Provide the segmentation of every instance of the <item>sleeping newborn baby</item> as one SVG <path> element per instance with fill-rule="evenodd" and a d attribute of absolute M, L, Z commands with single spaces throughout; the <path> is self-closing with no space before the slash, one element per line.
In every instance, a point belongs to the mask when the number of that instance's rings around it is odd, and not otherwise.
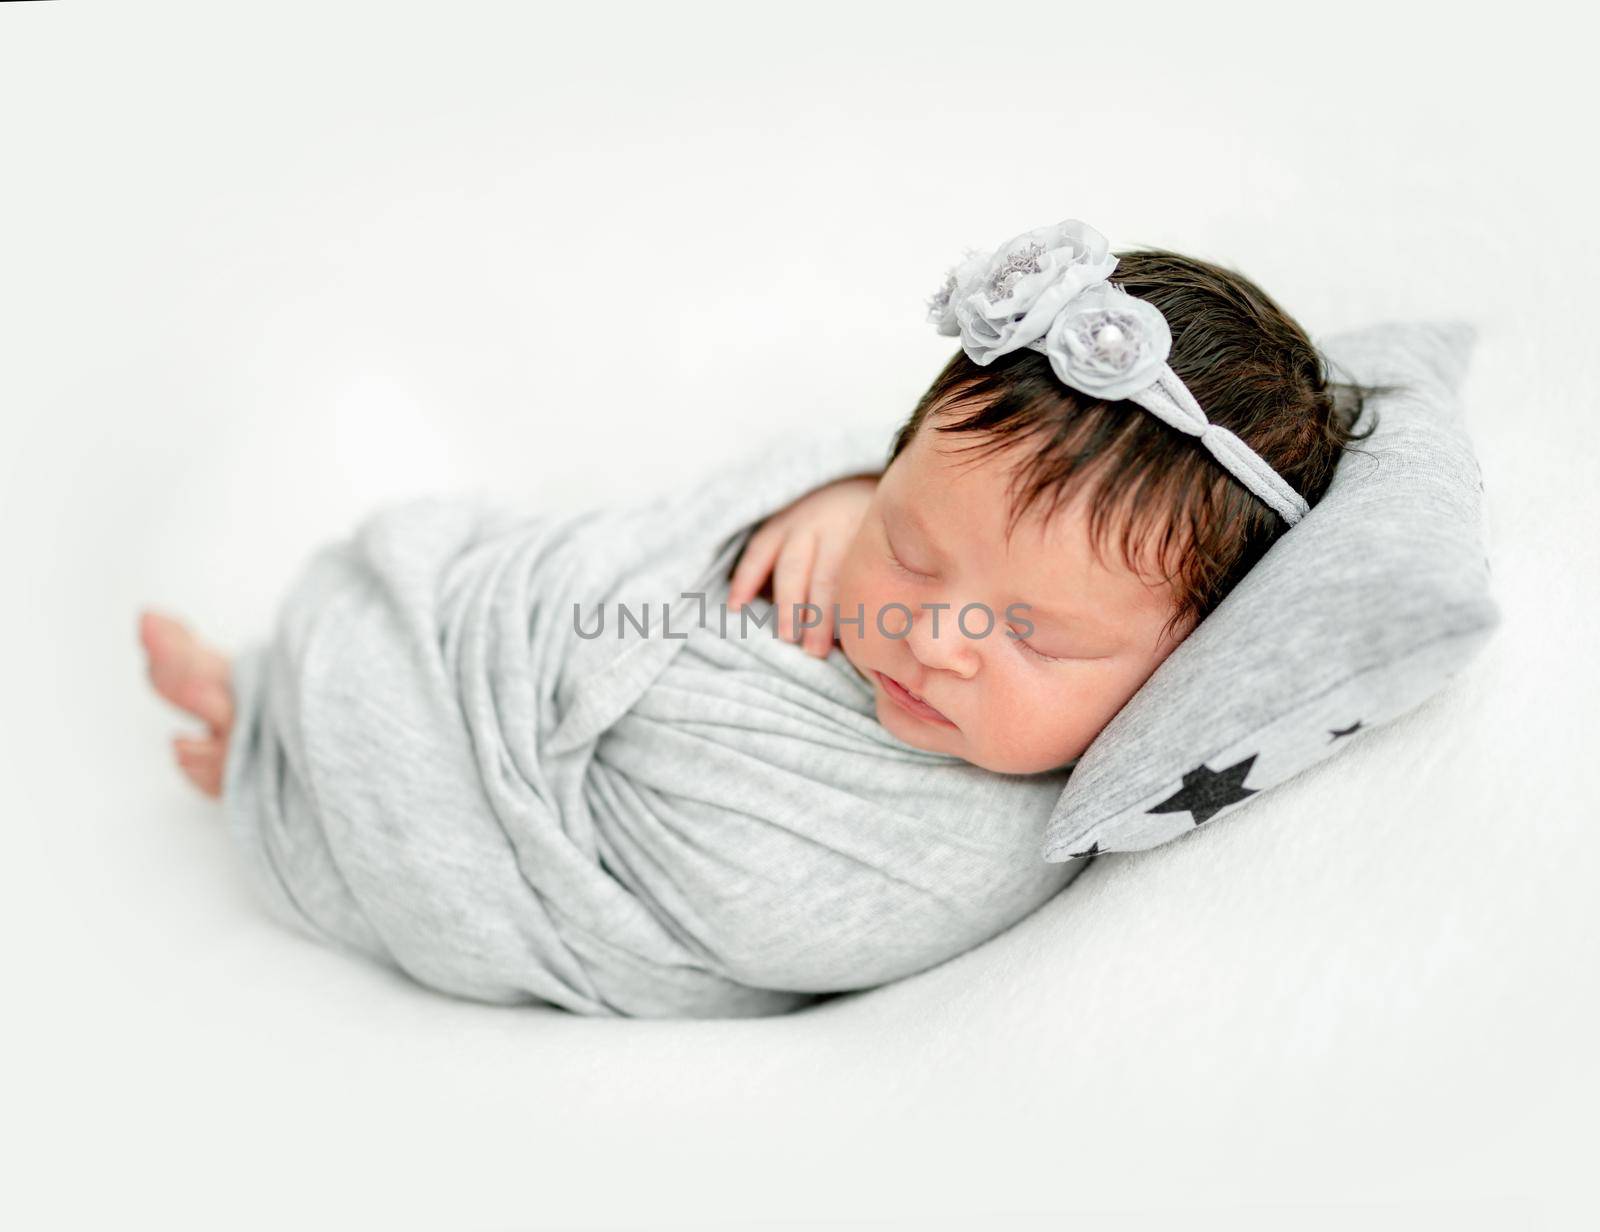
<path fill-rule="evenodd" d="M 453 995 L 615 1016 L 739 1016 L 777 1013 L 918 972 L 984 942 L 1042 905 L 1083 867 L 1040 859 L 1040 837 L 1073 765 L 1106 724 L 1261 555 L 1326 490 L 1360 405 L 1339 407 L 1323 361 L 1301 328 L 1248 279 L 1205 262 L 1160 250 L 1110 254 L 1098 232 L 1071 221 L 1019 235 L 992 254 L 968 254 L 930 301 L 930 320 L 962 345 L 903 424 L 783 440 L 670 496 L 635 509 L 529 513 L 437 496 L 384 508 L 314 556 L 285 597 L 272 638 L 228 660 L 171 618 L 147 611 L 140 622 L 153 687 L 208 728 L 174 743 L 183 772 L 224 809 L 262 897 L 285 922 Z"/>

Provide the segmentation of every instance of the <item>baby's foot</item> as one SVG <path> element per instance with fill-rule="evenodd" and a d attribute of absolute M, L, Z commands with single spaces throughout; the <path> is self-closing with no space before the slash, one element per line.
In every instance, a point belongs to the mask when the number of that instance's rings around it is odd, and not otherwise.
<path fill-rule="evenodd" d="M 210 732 L 202 737 L 174 737 L 174 750 L 181 770 L 198 789 L 210 796 L 220 798 L 223 772 L 234 714 L 229 658 L 200 642 L 179 620 L 148 610 L 140 613 L 139 636 L 148 658 L 148 676 L 159 696 L 205 723 Z"/>

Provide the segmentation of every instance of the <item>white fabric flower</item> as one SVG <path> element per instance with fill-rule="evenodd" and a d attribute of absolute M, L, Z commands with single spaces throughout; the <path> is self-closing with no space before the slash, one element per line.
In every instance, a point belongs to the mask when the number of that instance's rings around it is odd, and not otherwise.
<path fill-rule="evenodd" d="M 1108 278 L 1117 264 L 1103 235 L 1079 220 L 1067 220 L 1051 226 L 1031 230 L 1009 240 L 988 258 L 969 259 L 947 275 L 949 328 L 940 320 L 940 333 L 960 333 L 966 354 L 977 364 L 986 365 L 1002 355 L 1037 341 L 1046 331 L 1060 309 L 1083 290 Z"/>
<path fill-rule="evenodd" d="M 1045 353 L 1057 378 L 1067 385 L 1107 402 L 1123 399 L 1146 388 L 1158 378 L 1171 350 L 1171 333 L 1163 314 L 1154 306 L 1107 282 L 1089 287 L 1070 301 L 1051 323 L 1041 345 L 1034 346 Z"/>
<path fill-rule="evenodd" d="M 975 250 L 967 249 L 964 253 L 962 260 L 948 270 L 943 283 L 927 300 L 929 321 L 935 324 L 939 335 L 955 336 L 961 333 L 954 314 L 954 299 L 962 287 L 970 284 L 987 264 L 987 259 Z"/>

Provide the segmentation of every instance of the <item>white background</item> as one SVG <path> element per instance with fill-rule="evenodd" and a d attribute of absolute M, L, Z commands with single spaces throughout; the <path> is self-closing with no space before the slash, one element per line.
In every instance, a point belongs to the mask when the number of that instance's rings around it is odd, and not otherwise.
<path fill-rule="evenodd" d="M 1560 1228 L 1582 1221 L 1595 1144 L 1596 930 L 1597 289 L 1591 52 L 1554 6 L 1036 4 L 198 3 L 0 3 L 0 812 L 4 1025 L 0 1221 L 20 1227 L 808 1228 L 1093 1228 Z M 739 1023 L 603 1022 L 453 1003 L 278 930 L 251 901 L 214 810 L 177 777 L 166 741 L 182 725 L 144 686 L 134 615 L 147 602 L 184 614 L 225 647 L 265 634 L 275 601 L 306 553 L 387 498 L 471 487 L 527 503 L 605 502 L 665 488 L 781 429 L 907 409 L 952 351 L 922 320 L 922 300 L 960 250 L 1066 217 L 1087 218 L 1120 246 L 1160 243 L 1239 267 L 1320 335 L 1388 318 L 1465 317 L 1483 331 L 1465 397 L 1488 488 L 1501 632 L 1447 693 L 1229 818 L 1157 853 L 1098 861 L 1067 893 L 1005 937 L 913 981 L 793 1019 Z"/>

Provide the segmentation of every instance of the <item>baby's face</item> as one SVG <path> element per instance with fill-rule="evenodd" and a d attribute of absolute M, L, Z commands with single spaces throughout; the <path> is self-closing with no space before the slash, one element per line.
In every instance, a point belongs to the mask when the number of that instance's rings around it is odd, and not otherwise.
<path fill-rule="evenodd" d="M 1057 769 L 1074 760 L 1191 630 L 1182 624 L 1165 640 L 1159 634 L 1174 610 L 1171 590 L 1146 561 L 1138 574 L 1123 564 L 1112 534 L 1098 559 L 1089 540 L 1087 514 L 1077 497 L 1045 523 L 1037 503 L 1005 541 L 1010 469 L 1028 448 L 1022 442 L 983 456 L 955 454 L 978 438 L 935 431 L 926 423 L 885 473 L 839 571 L 836 595 L 843 618 L 864 609 L 863 627 L 840 626 L 840 649 L 876 689 L 877 717 L 894 735 L 913 747 L 949 754 L 995 772 L 1025 774 Z M 966 604 L 986 604 L 995 625 L 980 607 L 967 612 L 964 634 L 956 619 Z M 922 708 L 901 689 L 924 700 Z"/>

